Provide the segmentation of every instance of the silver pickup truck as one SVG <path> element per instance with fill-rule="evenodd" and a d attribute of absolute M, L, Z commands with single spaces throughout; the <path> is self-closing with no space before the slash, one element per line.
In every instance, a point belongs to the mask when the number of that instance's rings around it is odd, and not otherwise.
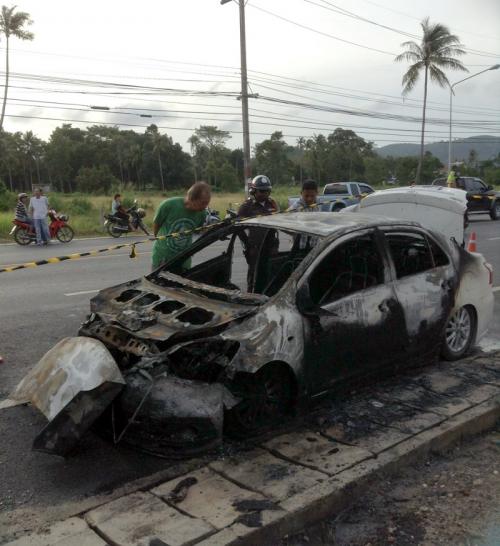
<path fill-rule="evenodd" d="M 336 212 L 344 208 L 358 203 L 362 197 L 375 191 L 372 187 L 365 183 L 359 182 L 337 182 L 324 185 L 323 194 L 318 196 L 317 200 L 320 205 L 317 211 L 328 212 Z M 300 199 L 300 196 L 288 197 L 288 206 L 291 207 Z"/>

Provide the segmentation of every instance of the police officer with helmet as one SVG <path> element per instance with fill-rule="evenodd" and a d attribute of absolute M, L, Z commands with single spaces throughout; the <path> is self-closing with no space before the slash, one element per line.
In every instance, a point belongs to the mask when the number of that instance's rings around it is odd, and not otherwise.
<path fill-rule="evenodd" d="M 270 179 L 264 175 L 258 175 L 250 182 L 249 192 L 250 196 L 240 207 L 238 211 L 238 216 L 244 218 L 257 216 L 263 214 L 270 214 L 279 211 L 279 206 L 270 196 L 272 189 L 272 185 Z"/>
<path fill-rule="evenodd" d="M 268 257 L 277 251 L 279 242 L 275 232 L 271 234 L 266 228 L 252 227 L 248 229 L 248 236 L 242 232 L 242 241 L 245 247 L 245 256 L 249 267 L 247 276 L 248 292 L 259 292 L 261 287 L 257 285 L 257 278 L 260 277 L 265 284 L 266 273 L 264 270 L 266 264 L 266 260 L 260 260 L 261 264 L 260 267 L 257 263 L 259 256 L 263 253 Z M 279 211 L 279 206 L 270 196 L 272 185 L 270 179 L 264 175 L 258 175 L 251 181 L 249 189 L 249 197 L 240 207 L 238 211 L 238 217 L 245 218 L 271 214 Z M 263 274 L 257 275 L 257 268 Z"/>

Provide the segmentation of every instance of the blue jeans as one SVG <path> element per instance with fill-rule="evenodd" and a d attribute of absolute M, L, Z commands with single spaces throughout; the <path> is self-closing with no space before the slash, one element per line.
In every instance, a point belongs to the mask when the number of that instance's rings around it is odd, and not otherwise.
<path fill-rule="evenodd" d="M 42 244 L 42 242 L 50 242 L 50 234 L 48 225 L 46 219 L 33 219 L 36 235 L 37 244 Z"/>

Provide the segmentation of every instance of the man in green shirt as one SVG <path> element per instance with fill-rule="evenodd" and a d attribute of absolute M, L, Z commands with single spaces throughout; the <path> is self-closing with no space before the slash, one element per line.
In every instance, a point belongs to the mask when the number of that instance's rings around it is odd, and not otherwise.
<path fill-rule="evenodd" d="M 210 186 L 204 182 L 197 182 L 188 189 L 186 197 L 175 197 L 164 200 L 159 206 L 153 220 L 153 233 L 156 238 L 178 232 L 191 231 L 202 226 L 205 222 L 207 215 L 206 209 L 209 204 L 211 196 Z M 153 246 L 152 259 L 153 270 L 165 263 L 189 246 L 192 241 L 192 233 L 175 237 L 170 237 L 160 240 L 156 240 Z"/>

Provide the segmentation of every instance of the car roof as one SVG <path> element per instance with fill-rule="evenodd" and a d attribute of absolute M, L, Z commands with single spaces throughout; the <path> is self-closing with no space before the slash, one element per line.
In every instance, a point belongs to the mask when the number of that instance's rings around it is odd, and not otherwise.
<path fill-rule="evenodd" d="M 342 231 L 349 228 L 353 230 L 368 227 L 373 227 L 383 225 L 420 226 L 418 223 L 409 221 L 395 219 L 380 215 L 366 215 L 358 213 L 354 214 L 342 214 L 330 212 L 293 212 L 289 213 L 281 213 L 253 218 L 241 221 L 242 225 L 256 226 L 270 228 L 283 229 L 289 231 L 306 233 L 322 237 L 326 237 L 336 232 Z"/>

